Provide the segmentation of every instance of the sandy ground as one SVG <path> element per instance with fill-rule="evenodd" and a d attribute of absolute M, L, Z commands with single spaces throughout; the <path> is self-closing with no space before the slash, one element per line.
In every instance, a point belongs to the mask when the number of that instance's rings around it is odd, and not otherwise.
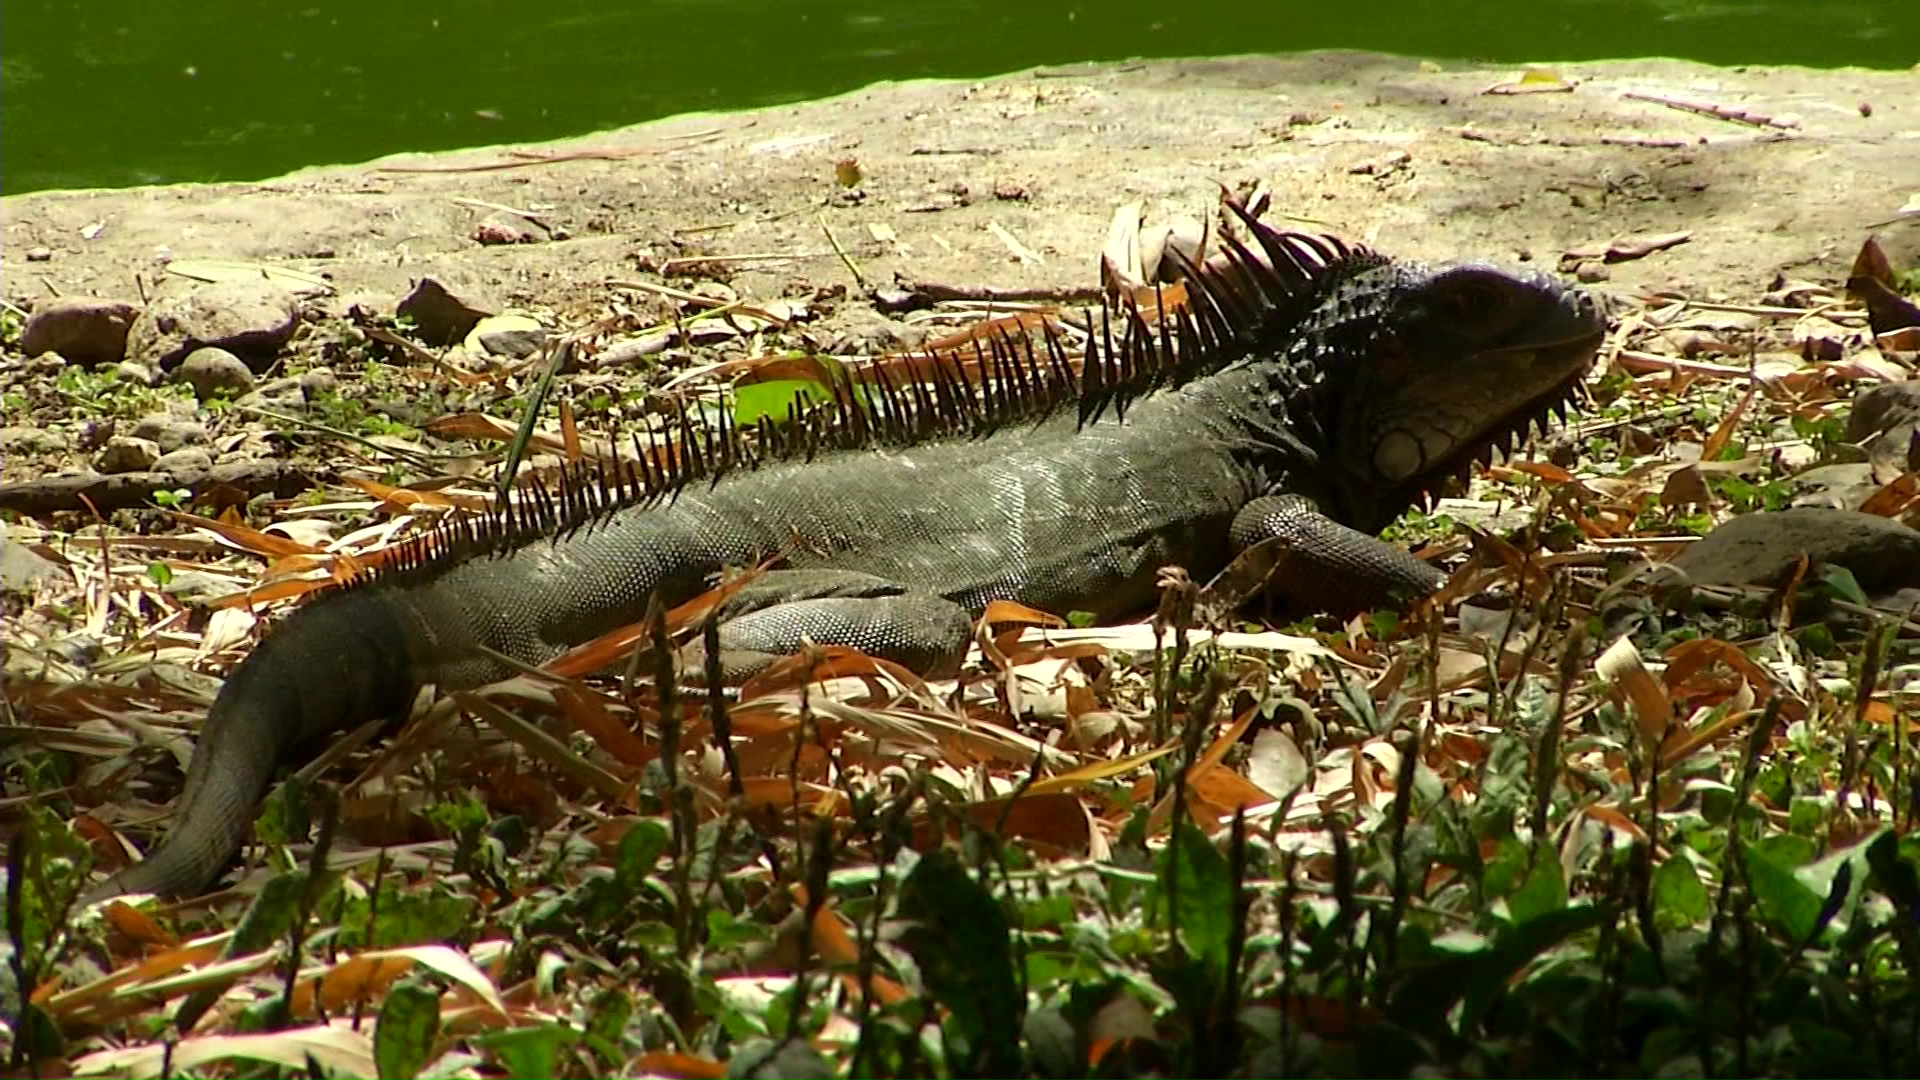
<path fill-rule="evenodd" d="M 1754 294 L 1778 271 L 1825 281 L 1840 278 L 1871 224 L 1888 219 L 1920 185 L 1920 72 L 1721 69 L 1674 61 L 1571 63 L 1552 69 L 1577 85 L 1571 92 L 1484 94 L 1515 69 L 1439 70 L 1408 59 L 1355 53 L 1098 65 L 1021 73 L 980 82 L 887 83 L 828 100 L 737 114 L 684 116 L 521 151 L 631 153 L 494 171 L 394 173 L 392 167 L 441 169 L 509 161 L 504 147 L 312 169 L 263 183 L 31 194 L 0 200 L 4 297 L 22 307 L 55 293 L 135 299 L 192 284 L 159 272 L 164 257 L 252 259 L 326 274 L 340 292 L 332 303 L 386 310 L 426 273 L 485 303 L 521 303 L 563 312 L 650 256 L 780 254 L 800 256 L 733 276 L 747 297 L 849 277 L 822 234 L 826 222 L 872 282 L 900 273 L 917 279 L 1002 286 L 1089 284 L 1113 208 L 1139 198 L 1152 214 L 1206 212 L 1216 183 L 1266 182 L 1275 208 L 1401 256 L 1557 260 L 1562 253 L 1626 236 L 1691 231 L 1690 243 L 1610 268 L 1612 287 Z M 534 211 L 562 240 L 484 247 L 470 237 L 488 211 L 475 201 Z M 1741 123 L 1623 96 L 1632 92 L 1684 99 L 1771 118 L 1773 124 Z M 836 196 L 834 162 L 852 157 L 861 169 L 860 197 Z"/>

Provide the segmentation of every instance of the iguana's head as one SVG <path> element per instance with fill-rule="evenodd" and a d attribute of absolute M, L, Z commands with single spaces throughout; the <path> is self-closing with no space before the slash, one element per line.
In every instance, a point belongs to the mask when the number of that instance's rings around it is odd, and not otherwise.
<path fill-rule="evenodd" d="M 1478 263 L 1431 266 L 1400 262 L 1365 270 L 1339 291 L 1321 340 L 1335 357 L 1324 378 L 1319 415 L 1328 477 L 1355 527 L 1377 529 L 1408 506 L 1431 497 L 1446 480 L 1489 458 L 1495 448 L 1510 449 L 1534 424 L 1563 409 L 1595 355 L 1606 331 L 1606 318 L 1593 295 L 1537 272 L 1513 272 Z"/>

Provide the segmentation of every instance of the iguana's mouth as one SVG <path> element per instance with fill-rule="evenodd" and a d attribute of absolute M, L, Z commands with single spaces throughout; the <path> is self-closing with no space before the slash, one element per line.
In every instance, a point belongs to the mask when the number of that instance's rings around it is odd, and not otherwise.
<path fill-rule="evenodd" d="M 1568 405 L 1581 393 L 1586 375 L 1606 334 L 1605 322 L 1559 341 L 1488 350 L 1485 356 L 1514 356 L 1531 353 L 1533 366 L 1567 371 L 1563 378 L 1462 443 L 1439 460 L 1408 479 L 1414 486 L 1409 501 L 1429 510 L 1450 480 L 1458 479 L 1463 486 L 1470 480 L 1473 464 L 1489 465 L 1497 454 L 1511 457 L 1533 434 L 1545 434 L 1552 419 L 1565 420 Z"/>

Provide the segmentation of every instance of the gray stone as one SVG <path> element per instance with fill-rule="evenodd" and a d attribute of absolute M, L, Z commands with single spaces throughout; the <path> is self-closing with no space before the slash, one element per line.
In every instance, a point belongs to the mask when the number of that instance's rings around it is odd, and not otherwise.
<path fill-rule="evenodd" d="M 0 591 L 19 594 L 31 594 L 40 583 L 50 584 L 69 577 L 60 565 L 39 555 L 25 545 L 0 537 Z"/>
<path fill-rule="evenodd" d="M 246 361 L 254 371 L 265 371 L 299 326 L 300 308 L 298 299 L 287 290 L 266 280 L 219 281 L 155 301 L 134 325 L 130 346 L 131 355 L 156 362 L 164 370 L 172 369 L 197 349 L 208 346 L 221 348 Z"/>
<path fill-rule="evenodd" d="M 491 355 L 522 359 L 535 353 L 545 341 L 548 335 L 544 328 L 534 329 L 509 329 L 480 334 L 477 339 L 482 348 Z"/>
<path fill-rule="evenodd" d="M 217 396 L 238 397 L 253 389 L 254 383 L 253 373 L 245 363 L 228 351 L 214 347 L 202 347 L 187 355 L 173 374 L 174 379 L 185 382 L 192 387 L 196 397 L 202 400 Z"/>
<path fill-rule="evenodd" d="M 1833 564 L 1849 569 L 1865 593 L 1875 595 L 1920 585 L 1920 531 L 1884 517 L 1848 510 L 1803 507 L 1774 512 L 1756 512 L 1735 517 L 1691 545 L 1665 567 L 1669 576 L 1695 584 L 1740 585 L 1777 585 L 1784 580 L 1804 552 L 1815 564 Z"/>
<path fill-rule="evenodd" d="M 0 428 L 0 449 L 14 454 L 59 453 L 67 449 L 66 441 L 56 432 L 41 428 L 20 426 Z"/>
<path fill-rule="evenodd" d="M 196 446 L 188 446 L 163 454 L 154 461 L 152 467 L 154 471 L 178 474 L 199 474 L 211 468 L 213 464 L 213 456 L 208 449 Z"/>
<path fill-rule="evenodd" d="M 160 447 L 152 440 L 123 436 L 116 436 L 108 440 L 104 448 L 96 455 L 95 466 L 103 474 L 148 471 L 160 457 Z"/>
<path fill-rule="evenodd" d="M 196 419 L 165 413 L 158 413 L 143 418 L 136 424 L 131 433 L 135 438 L 150 440 L 157 445 L 162 453 L 171 453 L 186 446 L 206 443 L 209 439 L 206 427 Z"/>
<path fill-rule="evenodd" d="M 140 310 L 137 304 L 91 297 L 65 297 L 42 302 L 28 319 L 22 331 L 20 346 L 26 356 L 33 357 L 52 352 L 71 362 L 89 365 L 116 363 L 125 356 L 130 331 Z"/>

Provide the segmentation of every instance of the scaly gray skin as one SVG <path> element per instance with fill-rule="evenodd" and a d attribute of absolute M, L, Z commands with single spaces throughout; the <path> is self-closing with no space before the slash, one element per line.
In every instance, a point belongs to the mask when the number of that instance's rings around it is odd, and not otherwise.
<path fill-rule="evenodd" d="M 723 569 L 756 565 L 785 552 L 785 565 L 752 582 L 723 612 L 722 647 L 734 672 L 812 642 L 850 645 L 936 676 L 958 668 L 976 615 L 994 598 L 1112 620 L 1152 606 L 1159 568 L 1176 563 L 1204 581 L 1251 543 L 1284 536 L 1291 552 L 1270 588 L 1294 609 L 1352 611 L 1437 587 L 1441 573 L 1371 535 L 1494 445 L 1507 443 L 1565 401 L 1594 355 L 1605 325 L 1592 297 L 1537 274 L 1515 275 L 1479 264 L 1435 267 L 1367 258 L 1344 262 L 1319 275 L 1305 316 L 1247 316 L 1229 343 L 1239 357 L 1083 422 L 1066 411 L 1037 423 L 1008 423 L 990 433 L 769 463 L 684 487 L 671 501 L 611 508 L 576 528 L 348 586 L 297 610 L 232 672 L 207 717 L 172 830 L 151 856 L 98 887 L 90 900 L 132 891 L 177 896 L 205 889 L 231 860 L 276 770 L 324 737 L 407 708 L 421 685 L 469 688 L 510 674 L 477 644 L 533 664 L 642 617 L 652 593 L 673 605 L 699 594 Z"/>

